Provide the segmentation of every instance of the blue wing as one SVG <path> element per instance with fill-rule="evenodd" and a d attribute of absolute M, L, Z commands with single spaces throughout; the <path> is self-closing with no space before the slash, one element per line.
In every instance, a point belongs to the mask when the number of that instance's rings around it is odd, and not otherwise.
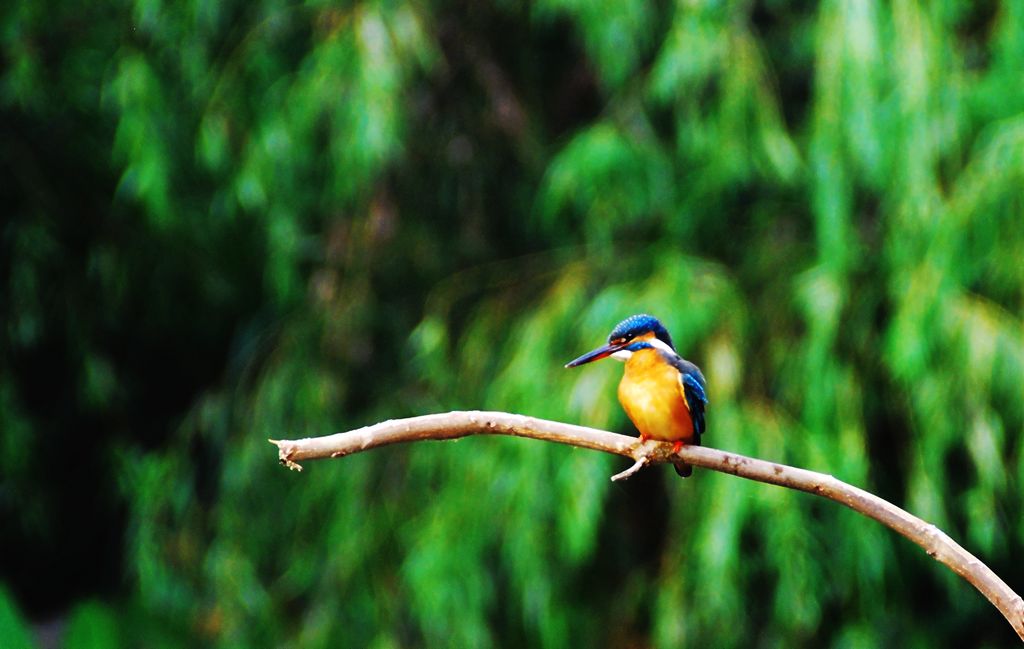
<path fill-rule="evenodd" d="M 700 436 L 706 429 L 705 411 L 708 401 L 706 394 L 706 381 L 700 369 L 692 363 L 681 358 L 672 363 L 680 371 L 680 382 L 694 427 L 695 438 L 694 443 L 700 445 Z"/>

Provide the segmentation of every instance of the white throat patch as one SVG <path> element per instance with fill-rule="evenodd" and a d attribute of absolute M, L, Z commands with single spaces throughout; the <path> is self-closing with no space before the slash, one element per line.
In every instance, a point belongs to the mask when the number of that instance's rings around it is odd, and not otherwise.
<path fill-rule="evenodd" d="M 671 354 L 675 354 L 674 350 L 667 344 L 663 341 L 657 338 L 653 338 L 649 342 L 652 346 L 661 351 Z"/>
<path fill-rule="evenodd" d="M 629 360 L 633 353 L 631 350 L 623 349 L 618 351 L 611 354 L 611 358 L 624 362 Z"/>

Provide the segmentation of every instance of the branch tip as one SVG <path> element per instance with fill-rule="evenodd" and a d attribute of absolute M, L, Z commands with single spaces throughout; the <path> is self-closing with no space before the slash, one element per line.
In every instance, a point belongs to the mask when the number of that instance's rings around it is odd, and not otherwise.
<path fill-rule="evenodd" d="M 637 458 L 633 465 L 623 471 L 611 476 L 610 480 L 615 482 L 627 479 L 638 472 L 646 465 L 648 461 L 647 455 Z"/>
<path fill-rule="evenodd" d="M 280 463 L 290 469 L 296 471 L 300 472 L 304 469 L 301 465 L 285 456 L 280 456 Z"/>

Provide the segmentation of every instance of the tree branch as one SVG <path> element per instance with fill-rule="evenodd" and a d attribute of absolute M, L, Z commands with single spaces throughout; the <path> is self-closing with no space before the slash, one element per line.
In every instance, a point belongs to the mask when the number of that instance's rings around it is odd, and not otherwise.
<path fill-rule="evenodd" d="M 322 437 L 294 440 L 270 441 L 278 446 L 280 462 L 295 470 L 302 470 L 297 461 L 342 456 L 395 443 L 425 440 L 443 440 L 481 434 L 508 435 L 556 442 L 621 455 L 635 460 L 631 467 L 611 478 L 615 480 L 628 478 L 647 465 L 681 459 L 690 464 L 752 480 L 794 489 L 831 499 L 889 527 L 922 547 L 928 555 L 947 566 L 978 589 L 1008 620 L 1020 638 L 1024 641 L 1024 600 L 988 567 L 939 529 L 881 498 L 828 475 L 706 447 L 686 446 L 676 455 L 669 443 L 650 441 L 641 444 L 638 439 L 601 430 L 502 412 L 469 411 L 438 414 L 388 421 L 355 430 Z"/>

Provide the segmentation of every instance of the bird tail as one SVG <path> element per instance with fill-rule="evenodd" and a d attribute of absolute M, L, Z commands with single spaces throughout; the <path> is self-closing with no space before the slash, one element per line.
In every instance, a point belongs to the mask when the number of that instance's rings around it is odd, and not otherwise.
<path fill-rule="evenodd" d="M 683 462 L 674 463 L 675 472 L 682 478 L 687 478 L 691 476 L 693 472 L 693 466 Z M 694 446 L 700 446 L 701 442 L 701 430 L 695 430 L 693 438 L 687 443 Z"/>

